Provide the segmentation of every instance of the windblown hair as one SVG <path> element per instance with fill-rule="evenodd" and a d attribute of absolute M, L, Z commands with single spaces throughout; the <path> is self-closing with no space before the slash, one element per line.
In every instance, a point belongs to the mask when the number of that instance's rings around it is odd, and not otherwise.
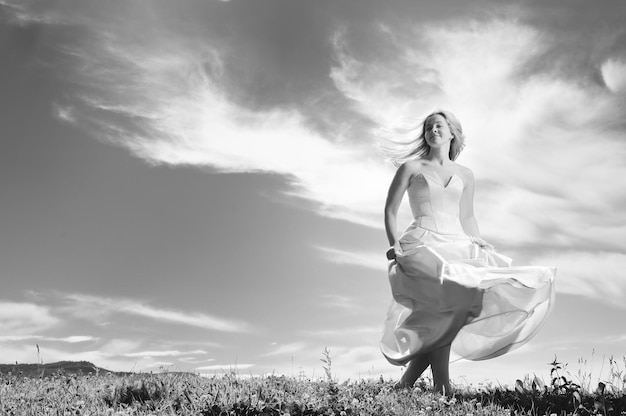
<path fill-rule="evenodd" d="M 417 123 L 407 127 L 393 129 L 386 131 L 382 140 L 378 146 L 379 150 L 397 167 L 409 160 L 420 159 L 427 155 L 430 149 L 425 139 L 425 125 L 428 118 L 434 115 L 441 115 L 447 122 L 453 137 L 450 144 L 449 156 L 451 160 L 455 160 L 465 146 L 465 139 L 460 122 L 451 112 L 443 110 L 436 110 Z M 399 137 L 399 140 L 391 137 Z"/>

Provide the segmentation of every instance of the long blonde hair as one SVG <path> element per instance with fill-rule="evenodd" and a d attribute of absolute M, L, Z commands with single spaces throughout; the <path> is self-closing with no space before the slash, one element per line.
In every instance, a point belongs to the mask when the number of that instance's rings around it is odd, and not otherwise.
<path fill-rule="evenodd" d="M 436 115 L 442 116 L 446 121 L 453 136 L 450 145 L 449 158 L 454 161 L 457 158 L 464 147 L 465 137 L 463 133 L 461 124 L 455 116 L 451 112 L 444 110 L 436 110 L 428 115 L 420 121 L 409 126 L 386 130 L 381 141 L 378 145 L 379 150 L 396 166 L 400 166 L 403 163 L 409 160 L 418 159 L 422 158 L 428 154 L 430 148 L 425 139 L 425 124 L 429 117 Z M 400 137 L 400 140 L 393 138 L 390 136 Z"/>

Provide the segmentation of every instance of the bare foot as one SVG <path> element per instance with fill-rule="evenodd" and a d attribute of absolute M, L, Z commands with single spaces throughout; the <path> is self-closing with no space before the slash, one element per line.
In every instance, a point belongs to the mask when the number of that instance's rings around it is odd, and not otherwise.
<path fill-rule="evenodd" d="M 412 388 L 413 387 L 412 384 L 407 383 L 401 379 L 395 383 L 392 388 L 393 390 L 398 391 Z"/>

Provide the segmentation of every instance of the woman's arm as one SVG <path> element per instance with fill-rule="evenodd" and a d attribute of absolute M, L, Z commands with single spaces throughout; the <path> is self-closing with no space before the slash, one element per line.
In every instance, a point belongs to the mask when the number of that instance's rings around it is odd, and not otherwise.
<path fill-rule="evenodd" d="M 466 234 L 471 237 L 471 239 L 483 248 L 492 248 L 494 247 L 487 243 L 481 238 L 477 221 L 475 217 L 473 205 L 475 184 L 473 173 L 467 168 L 464 177 L 465 185 L 460 203 L 460 221 L 463 229 Z"/>
<path fill-rule="evenodd" d="M 401 248 L 398 241 L 397 232 L 397 213 L 404 194 L 408 186 L 411 175 L 411 170 L 407 163 L 405 163 L 398 168 L 390 186 L 385 204 L 384 217 L 385 227 L 386 233 L 390 246 L 393 247 L 393 256 L 388 250 L 388 258 L 392 259 L 395 258 L 395 253 L 401 253 Z"/>

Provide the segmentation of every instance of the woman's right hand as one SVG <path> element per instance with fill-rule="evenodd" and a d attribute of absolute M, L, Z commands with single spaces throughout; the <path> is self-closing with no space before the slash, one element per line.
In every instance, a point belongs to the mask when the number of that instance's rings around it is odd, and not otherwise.
<path fill-rule="evenodd" d="M 476 244 L 480 247 L 486 250 L 493 250 L 494 248 L 494 246 L 486 242 L 486 241 L 479 237 L 472 237 L 472 242 Z"/>
<path fill-rule="evenodd" d="M 395 260 L 397 255 L 401 255 L 402 254 L 402 250 L 401 246 L 399 242 L 396 242 L 393 246 L 388 249 L 386 253 L 386 256 L 388 260 Z"/>

